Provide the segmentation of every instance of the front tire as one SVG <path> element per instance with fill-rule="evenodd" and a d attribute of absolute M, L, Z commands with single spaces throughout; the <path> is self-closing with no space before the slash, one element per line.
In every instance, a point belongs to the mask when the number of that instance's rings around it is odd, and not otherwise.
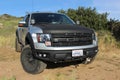
<path fill-rule="evenodd" d="M 28 45 L 24 47 L 21 54 L 21 61 L 23 69 L 27 72 L 33 74 L 37 74 L 42 72 L 46 67 L 47 66 L 44 62 L 34 58 L 32 54 L 32 53 L 31 49 L 29 45 Z"/>

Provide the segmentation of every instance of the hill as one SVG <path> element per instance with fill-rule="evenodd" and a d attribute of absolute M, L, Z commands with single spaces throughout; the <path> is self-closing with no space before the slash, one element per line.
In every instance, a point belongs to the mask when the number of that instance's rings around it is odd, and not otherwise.
<path fill-rule="evenodd" d="M 119 77 L 120 71 L 120 51 L 118 47 L 119 44 L 116 40 L 112 35 L 110 31 L 106 30 L 97 30 L 96 33 L 97 37 L 98 35 L 99 45 L 99 52 L 95 60 L 92 64 L 87 65 L 79 64 L 79 65 L 76 69 L 74 65 L 75 64 L 61 64 L 63 65 L 51 64 L 55 66 L 50 68 L 50 67 L 43 72 L 43 73 L 36 75 L 31 75 L 24 72 L 20 63 L 20 54 L 14 51 L 15 39 L 15 33 L 18 23 L 21 19 L 22 18 L 12 16 L 7 14 L 5 14 L 0 16 L 0 72 L 0 80 L 34 80 L 67 80 L 65 79 L 72 80 L 120 80 L 120 75 Z"/>
<path fill-rule="evenodd" d="M 21 19 L 22 18 L 12 16 L 7 14 L 4 14 L 0 16 L 0 47 L 14 47 L 15 35 L 15 33 L 18 23 Z"/>

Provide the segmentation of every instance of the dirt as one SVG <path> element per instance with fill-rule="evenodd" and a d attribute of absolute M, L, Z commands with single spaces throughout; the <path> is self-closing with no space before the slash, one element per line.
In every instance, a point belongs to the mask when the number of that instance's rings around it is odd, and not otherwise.
<path fill-rule="evenodd" d="M 87 65 L 81 64 L 79 63 L 77 67 L 75 67 L 74 63 L 68 64 L 70 63 L 64 64 L 66 63 L 56 64 L 49 64 L 49 66 L 51 66 L 52 65 L 53 67 L 49 67 L 42 72 L 42 73 L 34 75 L 30 74 L 25 72 L 22 67 L 20 61 L 20 53 L 15 52 L 15 50 L 10 48 L 0 48 L 0 80 L 3 80 L 5 78 L 10 79 L 15 76 L 16 80 L 120 80 L 120 55 L 115 54 L 113 55 L 101 53 L 98 54 L 97 57 L 93 63 Z"/>

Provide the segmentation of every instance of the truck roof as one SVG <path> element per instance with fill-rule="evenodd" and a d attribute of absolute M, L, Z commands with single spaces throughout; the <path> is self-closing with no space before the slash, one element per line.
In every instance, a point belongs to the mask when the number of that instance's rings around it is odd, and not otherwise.
<path fill-rule="evenodd" d="M 49 13 L 58 14 L 62 14 L 64 13 L 52 12 L 41 12 L 37 11 L 35 12 L 29 12 L 31 13 L 27 12 L 27 14 L 29 14 L 40 13 Z"/>

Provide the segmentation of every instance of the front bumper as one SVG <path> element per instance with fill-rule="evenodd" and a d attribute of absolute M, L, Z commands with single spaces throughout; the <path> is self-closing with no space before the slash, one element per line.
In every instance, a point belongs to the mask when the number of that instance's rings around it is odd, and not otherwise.
<path fill-rule="evenodd" d="M 73 50 L 75 49 L 69 50 L 44 50 L 36 49 L 34 53 L 35 58 L 45 61 L 56 62 L 62 62 L 73 61 L 82 60 L 88 57 L 90 58 L 95 57 L 96 53 L 97 55 L 98 50 L 98 46 L 94 47 L 88 48 L 82 48 L 83 52 L 83 56 L 77 57 L 72 57 L 72 50 Z"/>

